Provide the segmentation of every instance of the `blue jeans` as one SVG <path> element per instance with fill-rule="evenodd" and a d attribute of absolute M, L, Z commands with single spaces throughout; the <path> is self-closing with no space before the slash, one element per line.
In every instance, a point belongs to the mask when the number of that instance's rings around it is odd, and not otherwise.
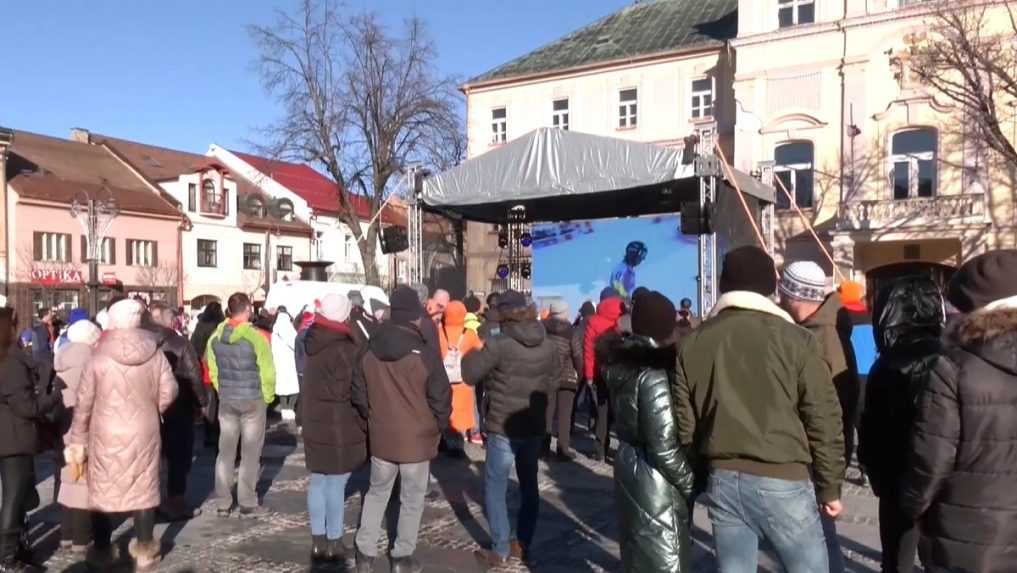
<path fill-rule="evenodd" d="M 538 459 L 544 440 L 543 436 L 523 439 L 511 439 L 499 434 L 491 434 L 488 441 L 485 468 L 485 504 L 492 537 L 492 550 L 504 557 L 509 556 L 511 531 L 506 498 L 510 471 L 514 462 L 520 487 L 520 505 L 516 530 L 518 540 L 524 549 L 530 546 L 534 537 L 540 504 L 538 485 Z"/>
<path fill-rule="evenodd" d="M 336 540 L 341 538 L 344 530 L 344 507 L 346 486 L 351 474 L 326 474 L 312 473 L 307 496 L 311 533 L 315 536 L 326 535 L 328 540 Z"/>
<path fill-rule="evenodd" d="M 764 538 L 770 541 L 787 573 L 827 573 L 829 569 L 826 543 L 814 489 L 811 481 L 792 481 L 769 478 L 725 470 L 716 470 L 711 473 L 708 486 L 709 514 L 712 524 L 720 573 L 755 573 L 757 569 L 759 539 Z"/>

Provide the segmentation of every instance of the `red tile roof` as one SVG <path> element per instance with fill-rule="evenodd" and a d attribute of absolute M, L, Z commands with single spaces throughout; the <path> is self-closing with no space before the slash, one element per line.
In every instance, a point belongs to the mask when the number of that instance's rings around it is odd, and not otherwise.
<path fill-rule="evenodd" d="M 180 216 L 178 209 L 145 183 L 105 149 L 84 143 L 17 130 L 7 166 L 9 183 L 21 196 L 69 204 L 77 194 L 83 191 L 96 195 L 106 188 L 112 193 L 121 210 L 172 216 Z"/>
<path fill-rule="evenodd" d="M 337 185 L 332 180 L 305 164 L 300 164 L 266 158 L 236 151 L 230 151 L 236 156 L 267 176 L 305 200 L 312 210 L 337 217 L 340 211 L 337 193 Z M 362 220 L 369 220 L 371 216 L 369 200 L 361 195 L 347 194 L 358 216 Z M 386 223 L 391 223 L 389 213 L 387 208 L 383 216 Z"/>

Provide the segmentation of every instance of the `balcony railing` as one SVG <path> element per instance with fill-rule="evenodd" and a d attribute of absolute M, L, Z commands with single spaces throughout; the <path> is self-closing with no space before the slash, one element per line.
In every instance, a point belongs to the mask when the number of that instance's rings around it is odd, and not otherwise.
<path fill-rule="evenodd" d="M 963 194 L 926 198 L 917 198 L 894 200 L 875 200 L 849 201 L 842 206 L 838 226 L 842 230 L 868 230 L 925 227 L 941 227 L 985 224 L 988 221 L 984 194 Z"/>

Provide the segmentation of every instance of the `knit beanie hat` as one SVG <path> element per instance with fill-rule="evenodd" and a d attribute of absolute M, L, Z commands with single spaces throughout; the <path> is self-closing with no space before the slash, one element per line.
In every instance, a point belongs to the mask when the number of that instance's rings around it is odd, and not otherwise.
<path fill-rule="evenodd" d="M 601 302 L 608 299 L 613 298 L 619 298 L 620 296 L 615 288 L 609 286 L 601 290 L 600 297 Z"/>
<path fill-rule="evenodd" d="M 632 332 L 637 335 L 649 337 L 660 344 L 674 337 L 676 310 L 672 302 L 665 296 L 659 292 L 653 291 L 642 295 L 635 301 L 631 316 Z"/>
<path fill-rule="evenodd" d="M 754 246 L 743 246 L 730 251 L 725 255 L 719 285 L 721 294 L 739 290 L 754 292 L 769 297 L 776 291 L 777 281 L 773 259 L 761 248 Z"/>
<path fill-rule="evenodd" d="M 459 301 L 450 301 L 443 314 L 444 324 L 447 326 L 462 327 L 465 323 L 465 319 L 467 311 L 465 305 Z"/>
<path fill-rule="evenodd" d="M 338 323 L 345 322 L 349 316 L 352 308 L 349 299 L 344 295 L 337 293 L 330 293 L 322 299 L 318 312 L 325 318 L 330 321 Z"/>
<path fill-rule="evenodd" d="M 96 344 L 100 337 L 101 331 L 97 325 L 88 320 L 80 320 L 73 323 L 67 330 L 67 337 L 70 342 L 75 343 L 83 343 L 92 346 Z"/>
<path fill-rule="evenodd" d="M 826 297 L 826 274 L 817 263 L 810 261 L 795 261 L 785 266 L 778 288 L 781 293 L 790 297 L 809 302 L 823 302 Z"/>
<path fill-rule="evenodd" d="M 971 259 L 958 270 L 947 286 L 947 298 L 961 313 L 969 313 L 982 308 L 996 301 L 1017 296 L 1017 250 L 1008 249 L 988 252 Z"/>
<path fill-rule="evenodd" d="M 140 326 L 142 316 L 145 310 L 144 305 L 138 301 L 133 299 L 126 299 L 118 302 L 111 306 L 108 313 L 107 329 L 111 330 L 136 328 Z"/>
<path fill-rule="evenodd" d="M 87 309 L 82 308 L 78 307 L 71 310 L 68 317 L 67 325 L 72 325 L 79 321 L 89 319 L 89 313 Z"/>
<path fill-rule="evenodd" d="M 391 307 L 391 319 L 394 324 L 408 324 L 422 317 L 423 313 L 423 307 L 419 298 L 417 291 L 412 288 L 405 286 L 399 286 L 394 290 L 390 299 Z"/>

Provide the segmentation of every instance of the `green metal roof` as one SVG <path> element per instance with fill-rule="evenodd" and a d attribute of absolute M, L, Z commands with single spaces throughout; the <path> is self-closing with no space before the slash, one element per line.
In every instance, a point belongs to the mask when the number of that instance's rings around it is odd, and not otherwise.
<path fill-rule="evenodd" d="M 534 74 L 568 69 L 593 64 L 649 55 L 720 46 L 737 35 L 737 0 L 657 0 L 638 2 L 542 47 L 467 81 L 467 85 Z"/>

